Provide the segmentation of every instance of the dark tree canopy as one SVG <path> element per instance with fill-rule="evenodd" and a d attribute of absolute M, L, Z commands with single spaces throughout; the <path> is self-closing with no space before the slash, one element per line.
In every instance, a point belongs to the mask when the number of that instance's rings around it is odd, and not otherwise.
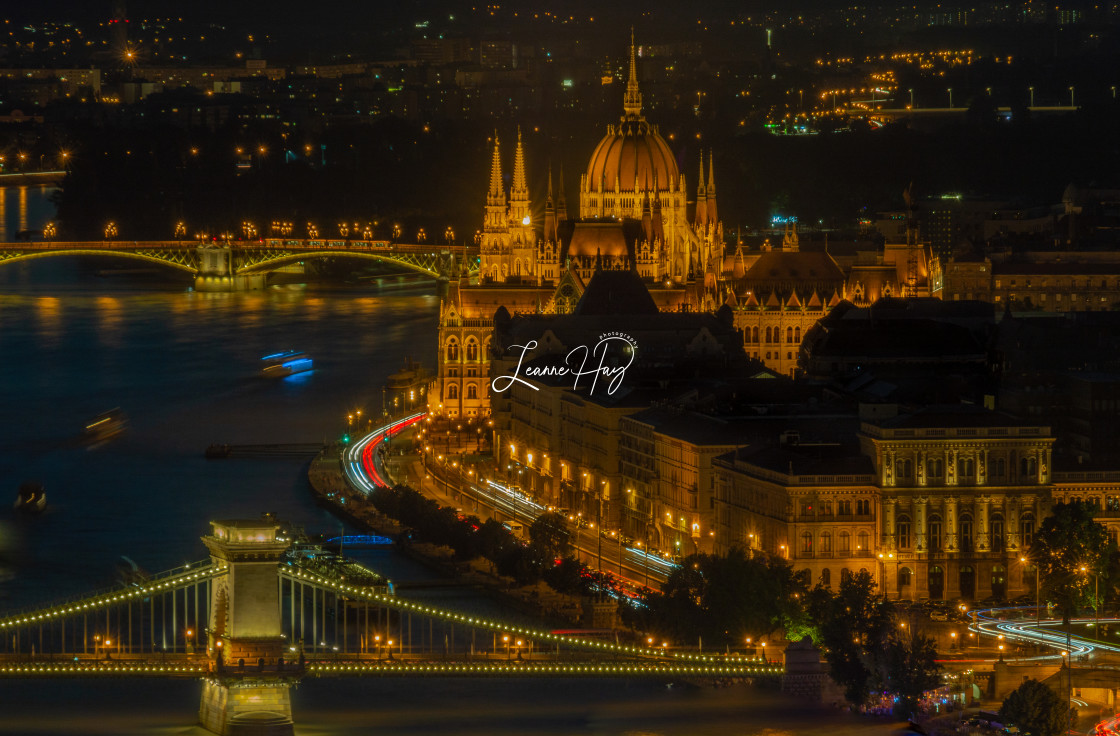
<path fill-rule="evenodd" d="M 1058 606 L 1067 622 L 1079 606 L 1090 603 L 1094 589 L 1094 574 L 1107 582 L 1115 544 L 1109 541 L 1106 529 L 1093 518 L 1094 508 L 1082 502 L 1057 503 L 1041 524 L 1030 550 L 1030 558 L 1038 565 L 1044 596 Z"/>
<path fill-rule="evenodd" d="M 1026 680 L 1004 700 L 999 712 L 1001 718 L 1019 727 L 1021 731 L 1029 732 L 1038 736 L 1058 736 L 1066 732 L 1070 719 L 1069 702 L 1047 686 L 1036 680 Z"/>

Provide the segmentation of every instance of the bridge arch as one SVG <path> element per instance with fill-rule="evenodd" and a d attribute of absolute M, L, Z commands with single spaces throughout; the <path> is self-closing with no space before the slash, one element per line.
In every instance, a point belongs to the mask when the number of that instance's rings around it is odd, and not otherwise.
<path fill-rule="evenodd" d="M 442 274 L 436 268 L 440 262 L 438 253 L 425 259 L 418 258 L 413 254 L 396 255 L 392 253 L 358 252 L 347 250 L 336 251 L 311 251 L 271 255 L 265 259 L 247 263 L 238 267 L 236 271 L 238 275 L 258 274 L 275 270 L 284 266 L 313 259 L 330 258 L 351 258 L 377 261 L 405 267 L 413 271 L 437 278 Z"/>
<path fill-rule="evenodd" d="M 186 249 L 182 251 L 169 251 L 165 254 L 157 255 L 138 251 L 91 248 L 63 248 L 56 250 L 47 250 L 0 252 L 0 267 L 10 264 L 44 258 L 65 257 L 85 257 L 92 256 L 117 259 L 138 260 L 149 264 L 166 267 L 192 275 L 197 275 L 198 269 L 191 251 Z"/>

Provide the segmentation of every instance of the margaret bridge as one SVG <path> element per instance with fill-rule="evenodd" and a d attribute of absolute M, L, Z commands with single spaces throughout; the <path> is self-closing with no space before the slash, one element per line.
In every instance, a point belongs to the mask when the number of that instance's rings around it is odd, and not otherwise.
<path fill-rule="evenodd" d="M 196 291 L 235 291 L 263 288 L 270 272 L 318 258 L 342 258 L 378 261 L 394 265 L 441 280 L 447 280 L 463 273 L 476 274 L 479 266 L 479 252 L 477 246 L 413 244 L 374 240 L 265 238 L 258 240 L 198 243 L 184 240 L 162 241 L 45 241 L 0 244 L 0 266 L 40 258 L 66 256 L 92 256 L 124 258 L 175 269 L 194 277 Z"/>

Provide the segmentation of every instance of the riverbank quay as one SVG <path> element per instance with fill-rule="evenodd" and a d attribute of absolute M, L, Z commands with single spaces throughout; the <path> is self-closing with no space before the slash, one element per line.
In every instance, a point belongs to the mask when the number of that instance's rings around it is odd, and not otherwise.
<path fill-rule="evenodd" d="M 520 587 L 515 586 L 514 579 L 495 573 L 491 561 L 479 558 L 466 562 L 455 560 L 451 548 L 412 542 L 408 537 L 409 529 L 378 511 L 366 495 L 350 486 L 342 469 L 342 457 L 346 446 L 336 443 L 328 446 L 312 460 L 308 469 L 308 478 L 316 502 L 336 516 L 362 531 L 392 538 L 400 552 L 445 577 L 452 578 L 461 584 L 484 589 L 500 603 L 525 614 L 559 626 L 577 625 L 583 620 L 585 607 L 578 597 L 558 593 L 543 583 Z"/>

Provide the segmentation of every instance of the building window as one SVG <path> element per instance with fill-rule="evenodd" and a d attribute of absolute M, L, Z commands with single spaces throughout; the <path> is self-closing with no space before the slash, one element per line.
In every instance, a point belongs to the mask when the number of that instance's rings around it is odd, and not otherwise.
<path fill-rule="evenodd" d="M 958 469 L 961 476 L 970 478 L 975 476 L 976 473 L 975 468 L 975 460 L 972 458 L 962 458 L 958 460 Z"/>
<path fill-rule="evenodd" d="M 1032 478 L 1037 475 L 1037 462 L 1035 458 L 1032 457 L 1028 458 L 1020 458 L 1020 474 L 1026 478 Z"/>
<path fill-rule="evenodd" d="M 929 459 L 927 462 L 927 474 L 929 478 L 941 478 L 943 474 L 943 461 L 940 459 Z"/>
<path fill-rule="evenodd" d="M 1024 514 L 1020 520 L 1020 545 L 1024 548 L 1028 547 L 1033 543 L 1034 521 L 1032 514 Z"/>
<path fill-rule="evenodd" d="M 449 384 L 447 391 L 447 400 L 454 400 L 458 399 L 459 394 L 458 385 L 456 384 Z"/>
<path fill-rule="evenodd" d="M 830 587 L 831 581 L 830 570 L 826 568 L 822 570 L 821 577 L 821 585 L 824 587 Z"/>
<path fill-rule="evenodd" d="M 901 567 L 898 572 L 898 588 L 908 587 L 911 583 L 911 570 L 907 567 Z"/>
<path fill-rule="evenodd" d="M 812 549 L 813 537 L 812 532 L 806 531 L 801 534 L 802 543 L 801 550 L 804 555 L 812 555 Z"/>
<path fill-rule="evenodd" d="M 1004 523 L 1002 517 L 994 516 L 991 522 L 991 550 L 994 552 L 1002 552 L 1004 548 Z"/>
<path fill-rule="evenodd" d="M 871 503 L 869 499 L 858 499 L 856 503 L 857 503 L 857 509 L 856 513 L 860 515 L 870 515 L 870 503 Z"/>
<path fill-rule="evenodd" d="M 477 389 L 475 384 L 468 384 L 466 391 L 466 399 L 471 400 L 477 399 Z"/>
<path fill-rule="evenodd" d="M 446 348 L 446 357 L 447 361 L 457 361 L 459 358 L 459 343 L 453 338 L 448 341 Z"/>
<path fill-rule="evenodd" d="M 1006 475 L 1006 461 L 1002 458 L 997 458 L 992 464 L 993 471 L 992 472 L 993 477 L 1001 478 Z"/>
<path fill-rule="evenodd" d="M 478 361 L 479 347 L 477 342 L 472 339 L 466 343 L 466 359 L 469 361 Z"/>
<path fill-rule="evenodd" d="M 846 531 L 841 531 L 838 536 L 839 552 L 843 555 L 849 554 L 851 550 L 850 543 L 850 534 Z"/>
<path fill-rule="evenodd" d="M 865 531 L 860 531 L 857 536 L 857 552 L 865 553 L 870 549 L 869 544 L 869 534 Z"/>
<path fill-rule="evenodd" d="M 909 548 L 911 543 L 910 534 L 910 522 L 908 517 L 904 516 L 898 518 L 896 525 L 896 532 L 899 548 L 905 549 Z"/>
<path fill-rule="evenodd" d="M 819 553 L 822 555 L 830 555 L 832 551 L 832 536 L 830 532 L 826 531 L 821 534 Z"/>
<path fill-rule="evenodd" d="M 792 344 L 794 340 L 793 339 L 793 327 L 787 327 L 786 334 L 786 342 Z"/>
<path fill-rule="evenodd" d="M 931 517 L 929 524 L 929 548 L 931 552 L 940 552 L 942 548 L 942 524 L 939 517 Z"/>
<path fill-rule="evenodd" d="M 838 503 L 838 515 L 849 515 L 852 513 L 851 508 L 851 504 L 850 500 L 839 500 Z"/>
<path fill-rule="evenodd" d="M 962 515 L 959 521 L 960 534 L 960 548 L 962 552 L 971 552 L 972 548 L 972 521 L 970 515 Z"/>
<path fill-rule="evenodd" d="M 801 330 L 800 326 L 794 327 L 794 342 L 799 344 L 801 341 Z"/>
<path fill-rule="evenodd" d="M 904 479 L 909 479 L 912 477 L 913 469 L 912 461 L 909 459 L 901 459 L 897 461 L 898 477 Z"/>

